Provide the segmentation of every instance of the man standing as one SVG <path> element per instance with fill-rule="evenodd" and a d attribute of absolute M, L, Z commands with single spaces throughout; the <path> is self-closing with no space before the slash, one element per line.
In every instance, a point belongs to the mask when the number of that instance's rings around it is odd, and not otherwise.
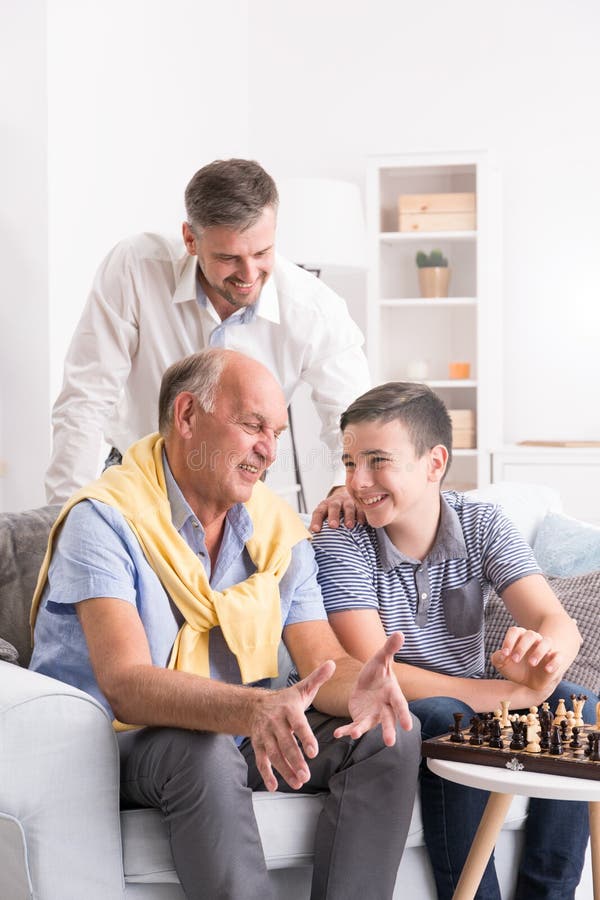
<path fill-rule="evenodd" d="M 48 502 L 64 502 L 73 491 L 96 476 L 102 439 L 120 453 L 143 435 L 156 430 L 155 411 L 161 376 L 170 363 L 206 347 L 222 347 L 241 351 L 264 363 L 282 385 L 287 404 L 301 380 L 308 383 L 322 423 L 321 436 L 337 461 L 339 454 L 338 418 L 347 404 L 370 385 L 361 332 L 350 318 L 344 301 L 311 274 L 274 254 L 278 193 L 273 179 L 254 161 L 233 159 L 210 163 L 194 175 L 185 191 L 187 220 L 183 225 L 183 245 L 156 234 L 143 234 L 121 241 L 102 262 L 65 360 L 64 383 L 53 410 L 53 451 L 46 479 Z M 347 496 L 344 487 L 331 504 L 335 515 Z M 332 466 L 332 479 L 343 483 L 343 473 Z M 347 515 L 353 515 L 354 505 L 348 501 Z"/>
<path fill-rule="evenodd" d="M 264 365 L 233 351 L 211 349 L 171 365 L 161 381 L 159 431 L 135 443 L 117 465 L 70 499 L 52 532 L 33 607 L 34 651 L 30 667 L 75 685 L 95 696 L 115 720 L 121 751 L 122 797 L 130 803 L 159 808 L 168 826 L 175 866 L 187 898 L 268 898 L 272 896 L 248 789 L 330 791 L 316 831 L 312 898 L 391 897 L 412 811 L 420 751 L 420 737 L 390 666 L 403 635 L 391 635 L 364 666 L 345 654 L 327 623 L 308 534 L 295 513 L 258 479 L 276 456 L 276 441 L 286 424 L 286 402 L 278 385 Z M 277 648 L 282 635 L 301 680 L 282 690 L 268 690 L 277 670 Z"/>

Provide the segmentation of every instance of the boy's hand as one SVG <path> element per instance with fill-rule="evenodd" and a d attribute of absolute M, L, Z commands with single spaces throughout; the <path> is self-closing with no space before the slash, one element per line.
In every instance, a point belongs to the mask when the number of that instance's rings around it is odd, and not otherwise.
<path fill-rule="evenodd" d="M 491 655 L 491 662 L 506 680 L 524 685 L 547 696 L 551 693 L 562 677 L 562 656 L 559 651 L 553 649 L 551 640 L 534 631 L 517 626 L 513 626 L 508 629 L 501 648 Z"/>

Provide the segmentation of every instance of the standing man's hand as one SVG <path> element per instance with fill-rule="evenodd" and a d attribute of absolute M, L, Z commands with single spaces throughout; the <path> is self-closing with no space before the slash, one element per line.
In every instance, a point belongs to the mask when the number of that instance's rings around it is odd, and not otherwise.
<path fill-rule="evenodd" d="M 336 729 L 333 736 L 340 737 L 347 735 L 355 739 L 381 723 L 384 742 L 389 747 L 395 743 L 397 722 L 406 730 L 412 730 L 412 720 L 407 701 L 402 692 L 392 668 L 394 654 L 401 648 L 404 642 L 404 635 L 400 632 L 395 632 L 389 636 L 381 649 L 367 661 L 360 672 L 349 701 L 349 709 L 352 720 L 349 724 Z"/>
<path fill-rule="evenodd" d="M 324 521 L 327 520 L 330 527 L 337 528 L 342 520 L 347 528 L 353 528 L 357 522 L 364 524 L 365 518 L 364 513 L 357 510 L 354 500 L 344 485 L 332 488 L 327 497 L 319 503 L 313 512 L 309 528 L 311 532 L 316 533 L 320 531 Z"/>
<path fill-rule="evenodd" d="M 304 712 L 311 704 L 320 687 L 333 676 L 335 669 L 334 660 L 326 660 L 306 677 L 291 687 L 275 691 L 265 691 L 258 700 L 252 713 L 249 736 L 254 750 L 257 767 L 263 779 L 266 789 L 271 792 L 277 789 L 277 780 L 273 772 L 274 767 L 292 789 L 298 789 L 310 779 L 310 772 L 302 752 L 309 758 L 314 758 L 318 753 L 318 744 Z"/>

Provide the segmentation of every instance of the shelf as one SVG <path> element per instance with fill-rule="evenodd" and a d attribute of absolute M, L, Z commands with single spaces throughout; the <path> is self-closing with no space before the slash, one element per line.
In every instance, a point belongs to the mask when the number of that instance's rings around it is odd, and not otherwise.
<path fill-rule="evenodd" d="M 450 241 L 454 242 L 461 241 L 474 241 L 477 237 L 477 231 L 445 231 L 441 232 L 382 232 L 378 235 L 380 241 L 387 244 L 392 244 L 410 242 L 437 242 Z"/>
<path fill-rule="evenodd" d="M 478 384 L 477 380 L 471 379 L 429 379 L 422 382 L 432 388 L 476 388 Z"/>
<path fill-rule="evenodd" d="M 380 306 L 391 307 L 429 307 L 434 308 L 438 307 L 461 306 L 475 306 L 477 303 L 477 297 L 447 297 L 443 298 L 385 298 L 378 301 Z"/>

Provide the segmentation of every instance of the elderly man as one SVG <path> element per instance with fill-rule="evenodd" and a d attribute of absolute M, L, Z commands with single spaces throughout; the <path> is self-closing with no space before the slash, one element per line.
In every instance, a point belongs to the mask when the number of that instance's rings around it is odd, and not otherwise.
<path fill-rule="evenodd" d="M 103 438 L 113 447 L 112 459 L 117 459 L 130 444 L 156 429 L 155 413 L 161 376 L 170 363 L 205 347 L 237 349 L 264 363 L 281 383 L 288 404 L 301 380 L 309 384 L 322 424 L 321 437 L 332 452 L 331 479 L 343 485 L 338 427 L 339 416 L 347 404 L 370 386 L 361 333 L 350 317 L 345 302 L 313 275 L 275 254 L 276 220 L 278 197 L 276 184 L 258 163 L 243 158 L 212 162 L 195 173 L 185 191 L 187 220 L 183 225 L 183 244 L 156 234 L 142 234 L 120 241 L 101 264 L 65 360 L 64 383 L 53 410 L 53 452 L 46 479 L 48 502 L 64 502 L 74 490 L 95 477 Z M 354 507 L 343 486 L 329 502 L 321 506 L 314 520 L 315 531 L 326 514 L 334 525 L 343 506 L 347 522 L 353 521 Z"/>
<path fill-rule="evenodd" d="M 271 891 L 248 789 L 330 791 L 316 832 L 313 898 L 391 897 L 413 805 L 420 750 L 419 734 L 390 666 L 404 638 L 394 633 L 363 667 L 343 652 L 327 622 L 307 532 L 295 513 L 258 479 L 275 458 L 277 439 L 287 424 L 284 395 L 268 370 L 258 362 L 229 350 L 207 350 L 172 365 L 164 375 L 160 391 L 159 432 L 134 443 L 118 465 L 70 498 L 53 530 L 34 601 L 35 640 L 31 667 L 69 682 L 93 694 L 116 721 L 122 758 L 122 795 L 126 802 L 159 808 L 168 826 L 176 869 L 187 898 L 269 898 Z M 301 680 L 283 689 L 270 690 L 270 679 L 277 675 L 277 650 L 282 635 Z"/>

